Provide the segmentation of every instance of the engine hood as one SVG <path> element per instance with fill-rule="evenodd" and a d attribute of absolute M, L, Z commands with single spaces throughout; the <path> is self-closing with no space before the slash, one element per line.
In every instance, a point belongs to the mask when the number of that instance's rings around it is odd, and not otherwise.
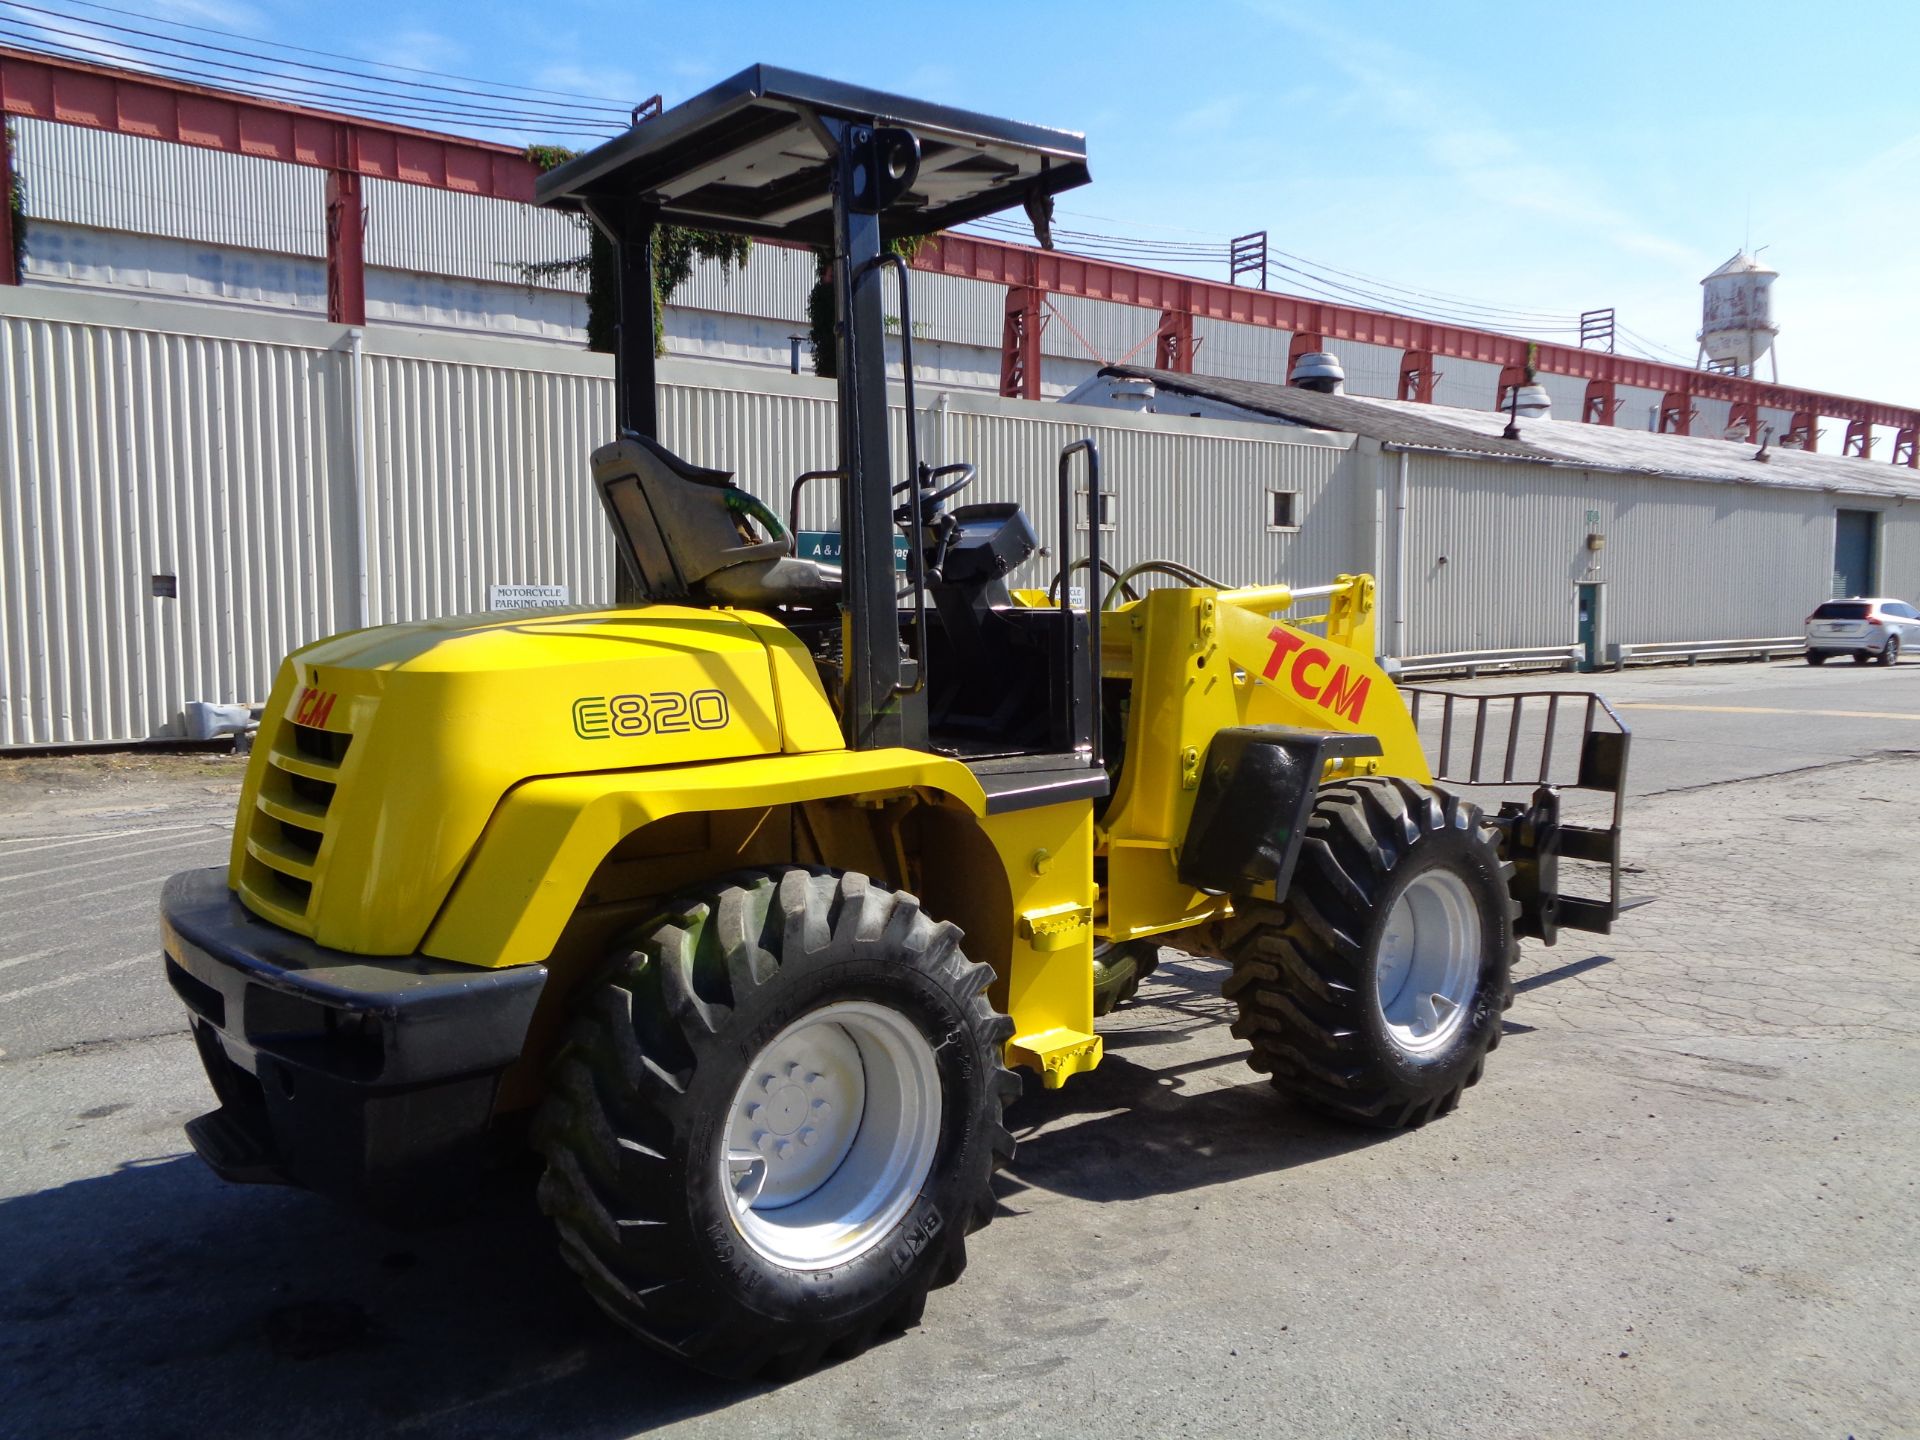
<path fill-rule="evenodd" d="M 413 952 L 502 797 L 516 784 L 541 776 L 677 765 L 839 746 L 840 735 L 809 658 L 785 627 L 757 614 L 670 606 L 491 613 L 348 632 L 305 647 L 287 658 L 269 702 L 243 796 L 230 870 L 232 884 L 255 913 L 333 948 L 368 954 Z"/>

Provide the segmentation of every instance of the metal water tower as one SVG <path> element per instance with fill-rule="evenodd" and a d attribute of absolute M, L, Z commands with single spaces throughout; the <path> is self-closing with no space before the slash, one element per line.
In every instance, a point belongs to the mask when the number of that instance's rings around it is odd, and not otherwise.
<path fill-rule="evenodd" d="M 1770 353 L 1779 328 L 1771 318 L 1770 286 L 1778 273 L 1742 250 L 1700 282 L 1703 287 L 1702 327 L 1698 338 L 1705 368 L 1750 376 L 1761 357 Z M 1773 379 L 1778 381 L 1777 356 L 1772 363 Z"/>

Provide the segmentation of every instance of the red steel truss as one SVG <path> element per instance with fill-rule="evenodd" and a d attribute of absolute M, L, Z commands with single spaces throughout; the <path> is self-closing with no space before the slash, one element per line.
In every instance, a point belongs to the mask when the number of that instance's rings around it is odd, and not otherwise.
<path fill-rule="evenodd" d="M 1039 396 L 1041 334 L 1049 294 L 1076 296 L 1158 310 L 1154 359 L 1161 368 L 1191 372 L 1197 343 L 1192 322 L 1199 316 L 1291 332 L 1290 360 L 1339 340 L 1401 349 L 1400 395 L 1430 401 L 1437 358 L 1458 358 L 1499 365 L 1505 382 L 1525 367 L 1588 381 L 1583 420 L 1610 425 L 1619 406 L 1614 387 L 1636 386 L 1661 393 L 1661 429 L 1686 433 L 1699 398 L 1731 401 L 1734 422 L 1751 428 L 1760 406 L 1794 413 L 1786 444 L 1812 448 L 1820 415 L 1848 421 L 1844 453 L 1868 456 L 1873 424 L 1894 427 L 1893 463 L 1920 468 L 1920 410 L 1788 387 L 1571 346 L 1531 343 L 1518 337 L 1172 274 L 966 235 L 945 234 L 923 244 L 911 263 L 919 270 L 1007 285 L 1001 380 L 1003 394 Z M 362 181 L 368 176 L 531 204 L 537 170 L 518 149 L 337 114 L 0 45 L 0 112 L 322 168 L 326 171 L 329 318 L 339 323 L 365 323 Z M 14 284 L 10 216 L 0 204 L 0 284 Z M 0 138 L 0 195 L 11 178 L 10 156 Z"/>
<path fill-rule="evenodd" d="M 61 57 L 0 46 L 0 112 L 326 169 L 329 318 L 339 323 L 364 324 L 362 181 L 370 176 L 498 199 L 532 203 L 536 168 L 515 148 L 325 112 Z M 13 283 L 10 242 L 0 263 L 0 283 Z M 0 185 L 12 174 L 0 149 Z M 10 222 L 0 221 L 0 238 L 10 229 Z"/>
<path fill-rule="evenodd" d="M 1745 425 L 1762 406 L 1795 414 L 1791 443 L 1809 448 L 1819 415 L 1849 421 L 1848 453 L 1865 454 L 1869 425 L 1892 426 L 1908 439 L 1895 445 L 1895 462 L 1920 468 L 1920 410 L 1708 372 L 1579 347 L 1533 343 L 1512 336 L 1167 273 L 962 234 L 946 234 L 923 244 L 912 262 L 920 270 L 1017 287 L 1025 294 L 1063 294 L 1160 311 L 1157 353 L 1164 369 L 1192 369 L 1192 318 L 1203 317 L 1288 331 L 1293 334 L 1292 356 L 1340 340 L 1403 350 L 1400 393 L 1407 398 L 1430 398 L 1433 361 L 1442 356 L 1499 365 L 1507 376 L 1518 373 L 1530 360 L 1538 371 L 1588 381 L 1584 420 L 1610 425 L 1618 408 L 1615 387 L 1636 386 L 1660 393 L 1663 430 L 1687 434 L 1698 399 L 1727 400 Z M 1037 367 L 1024 367 L 1021 373 L 1036 394 Z"/>

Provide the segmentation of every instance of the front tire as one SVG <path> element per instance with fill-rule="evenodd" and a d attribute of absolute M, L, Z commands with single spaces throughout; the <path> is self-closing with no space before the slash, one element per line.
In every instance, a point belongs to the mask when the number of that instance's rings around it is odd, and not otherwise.
<path fill-rule="evenodd" d="M 1001 1109 L 1020 1087 L 1000 1061 L 1012 1025 L 984 999 L 992 970 L 965 959 L 956 927 L 928 919 L 912 896 L 872 887 L 862 875 L 789 868 L 738 875 L 690 891 L 616 947 L 602 975 L 583 990 L 533 1133 L 548 1166 L 538 1196 L 559 1233 L 562 1255 L 603 1309 L 643 1339 L 713 1373 L 732 1378 L 809 1369 L 827 1354 L 855 1354 L 883 1331 L 917 1324 L 929 1288 L 956 1280 L 965 1265 L 965 1236 L 992 1218 L 991 1174 L 1013 1154 Z"/>
<path fill-rule="evenodd" d="M 1290 891 L 1282 905 L 1238 899 L 1221 946 L 1234 969 L 1223 991 L 1240 1006 L 1233 1033 L 1253 1046 L 1250 1062 L 1286 1094 L 1337 1118 L 1383 1128 L 1415 1127 L 1451 1111 L 1484 1071 L 1485 1055 L 1499 1043 L 1502 1011 L 1510 1004 L 1516 906 L 1508 893 L 1512 867 L 1500 858 L 1496 837 L 1475 806 L 1448 792 L 1396 778 L 1366 778 L 1322 788 L 1307 827 Z"/>

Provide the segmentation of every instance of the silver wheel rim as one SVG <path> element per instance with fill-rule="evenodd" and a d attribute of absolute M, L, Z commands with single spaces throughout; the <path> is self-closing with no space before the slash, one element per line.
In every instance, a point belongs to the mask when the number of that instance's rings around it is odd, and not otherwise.
<path fill-rule="evenodd" d="M 930 1172 L 938 1141 L 942 1091 L 934 1051 L 917 1028 L 897 1012 L 869 1001 L 828 1004 L 787 1026 L 754 1057 L 730 1104 L 719 1178 L 736 1226 L 745 1241 L 763 1257 L 795 1270 L 821 1269 L 853 1260 L 879 1243 L 910 1209 Z"/>
<path fill-rule="evenodd" d="M 1433 869 L 1417 876 L 1395 900 L 1382 933 L 1375 974 L 1376 999 L 1386 1032 L 1396 1047 L 1411 1058 L 1427 1060 L 1446 1047 L 1468 1018 L 1468 1008 L 1477 985 L 1482 942 L 1481 917 L 1466 882 L 1454 872 Z"/>

